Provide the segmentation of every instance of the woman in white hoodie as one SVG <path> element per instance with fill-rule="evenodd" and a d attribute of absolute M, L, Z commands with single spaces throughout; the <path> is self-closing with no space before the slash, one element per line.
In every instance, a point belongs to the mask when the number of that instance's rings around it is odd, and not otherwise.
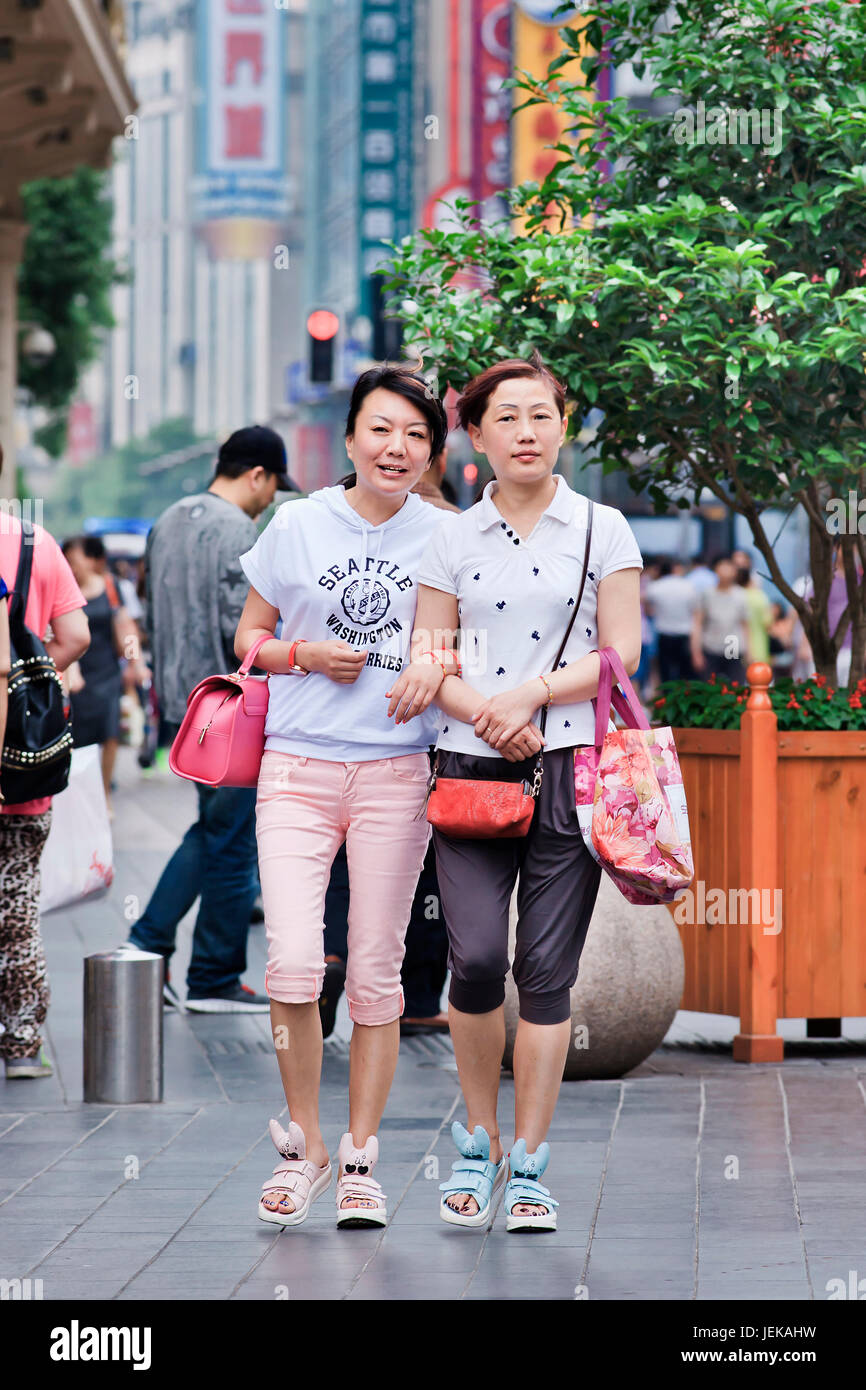
<path fill-rule="evenodd" d="M 346 429 L 346 450 L 355 467 L 354 480 L 283 505 L 241 563 L 252 585 L 234 642 L 238 658 L 282 621 L 282 636 L 265 642 L 254 661 L 271 674 L 265 749 L 258 786 L 257 835 L 268 953 L 266 988 L 271 1000 L 272 1028 L 290 1119 L 287 1132 L 273 1120 L 270 1131 L 282 1158 L 264 1188 L 257 1211 L 262 1220 L 283 1226 L 299 1225 L 330 1182 L 331 1168 L 317 1113 L 323 1039 L 317 1002 L 324 974 L 323 911 L 331 864 L 339 846 L 346 842 L 350 882 L 346 993 L 354 1026 L 350 1054 L 349 1124 L 338 1149 L 337 1225 L 385 1225 L 385 1196 L 371 1173 L 379 1154 L 376 1134 L 396 1068 L 403 997 L 399 980 L 404 938 L 429 833 L 424 811 L 430 748 L 436 737 L 437 717 L 433 710 L 395 725 L 386 712 L 392 682 L 409 660 L 420 557 L 444 514 L 410 492 L 446 441 L 446 414 L 419 374 L 389 365 L 364 372 L 353 389 Z M 431 653 L 427 660 L 457 661 Z"/>

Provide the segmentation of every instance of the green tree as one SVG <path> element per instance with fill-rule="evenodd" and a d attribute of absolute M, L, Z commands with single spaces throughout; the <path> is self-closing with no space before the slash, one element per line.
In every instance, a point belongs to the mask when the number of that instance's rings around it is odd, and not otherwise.
<path fill-rule="evenodd" d="M 36 401 L 54 412 L 51 421 L 38 434 L 39 441 L 56 457 L 65 447 L 67 408 L 75 392 L 81 373 L 99 353 L 101 332 L 114 324 L 110 303 L 110 288 L 126 278 L 110 254 L 112 238 L 112 204 L 106 192 L 107 176 L 102 172 L 84 166 L 66 178 L 37 180 L 22 188 L 23 217 L 29 226 L 19 280 L 19 319 L 41 324 L 53 334 L 58 350 L 44 365 L 34 366 L 22 358 L 19 363 L 19 381 L 32 392 Z"/>
<path fill-rule="evenodd" d="M 802 5 L 796 0 L 636 0 L 610 0 L 589 7 L 561 33 L 562 51 L 541 81 L 522 74 L 513 80 L 526 105 L 551 100 L 570 117 L 570 138 L 557 146 L 560 160 L 544 181 L 511 190 L 513 221 L 482 228 L 470 203 L 460 203 L 458 231 L 423 230 L 396 247 L 390 283 L 409 298 L 406 332 L 438 366 L 440 380 L 460 389 L 470 374 L 499 359 L 538 348 L 567 382 L 580 415 L 595 405 L 604 413 L 595 440 L 606 471 L 626 469 L 635 491 L 647 488 L 659 510 L 709 491 L 745 517 L 771 578 L 802 620 L 819 673 L 835 684 L 835 660 L 850 618 L 853 642 L 850 688 L 863 676 L 866 645 L 866 538 L 846 504 L 862 497 L 866 471 L 866 163 L 866 7 L 834 0 Z M 813 597 L 800 597 L 780 571 L 763 518 L 768 506 L 803 507 L 808 514 Z M 660 116 L 629 109 L 626 100 L 597 101 L 596 77 L 611 62 L 632 62 L 670 109 Z M 826 607 L 838 546 L 841 550 L 849 604 L 832 633 Z M 474 290 L 451 284 L 457 271 L 476 276 Z M 578 55 L 583 77 L 564 76 L 563 66 Z"/>

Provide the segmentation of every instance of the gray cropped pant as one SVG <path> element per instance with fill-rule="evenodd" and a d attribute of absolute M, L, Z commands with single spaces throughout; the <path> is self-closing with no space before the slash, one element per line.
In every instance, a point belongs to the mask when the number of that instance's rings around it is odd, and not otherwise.
<path fill-rule="evenodd" d="M 584 845 L 575 810 L 572 748 L 549 751 L 544 756 L 544 776 L 528 836 L 519 839 L 456 840 L 433 829 L 441 901 L 449 938 L 450 1001 L 459 1011 L 478 1014 L 493 1011 L 503 1003 L 509 962 L 508 939 L 510 900 L 518 878 L 518 918 L 512 974 L 518 991 L 520 1018 L 532 1023 L 557 1024 L 570 1018 L 569 992 L 577 978 L 579 962 L 598 891 L 601 869 Z M 531 780 L 535 758 L 514 764 L 498 758 L 439 751 L 439 776 L 484 780 Z"/>

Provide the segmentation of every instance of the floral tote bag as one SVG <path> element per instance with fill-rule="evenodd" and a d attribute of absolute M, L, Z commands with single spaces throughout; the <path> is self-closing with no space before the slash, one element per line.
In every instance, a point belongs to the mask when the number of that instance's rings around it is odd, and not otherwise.
<path fill-rule="evenodd" d="M 616 651 L 608 646 L 600 651 L 601 671 L 596 708 L 595 745 L 575 749 L 575 793 L 577 813 L 585 845 L 631 903 L 647 905 L 672 901 L 679 890 L 692 883 L 694 869 L 683 781 L 671 728 L 651 728 Z M 609 729 L 612 707 L 624 719 L 626 727 Z"/>

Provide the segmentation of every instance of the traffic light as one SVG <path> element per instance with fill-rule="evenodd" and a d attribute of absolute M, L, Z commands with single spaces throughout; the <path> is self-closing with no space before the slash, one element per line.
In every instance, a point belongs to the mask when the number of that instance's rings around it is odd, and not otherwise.
<path fill-rule="evenodd" d="M 333 345 L 339 326 L 338 316 L 328 310 L 317 310 L 309 314 L 306 323 L 310 341 L 310 363 L 309 378 L 311 383 L 331 383 L 333 375 Z"/>
<path fill-rule="evenodd" d="M 372 331 L 372 355 L 378 361 L 394 361 L 400 358 L 403 333 L 402 323 L 397 319 L 386 316 L 391 306 L 386 298 L 382 275 L 372 275 L 370 279 L 370 296 Z"/>

